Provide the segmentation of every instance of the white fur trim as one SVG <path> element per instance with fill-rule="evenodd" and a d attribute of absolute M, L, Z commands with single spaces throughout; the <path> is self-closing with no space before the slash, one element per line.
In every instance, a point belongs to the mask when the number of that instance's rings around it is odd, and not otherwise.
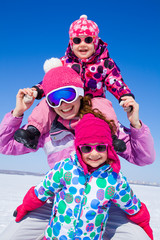
<path fill-rule="evenodd" d="M 62 63 L 60 59 L 58 58 L 49 58 L 51 59 L 47 59 L 44 63 L 43 68 L 45 73 L 46 73 L 53 68 L 55 68 L 63 65 L 62 64 Z"/>

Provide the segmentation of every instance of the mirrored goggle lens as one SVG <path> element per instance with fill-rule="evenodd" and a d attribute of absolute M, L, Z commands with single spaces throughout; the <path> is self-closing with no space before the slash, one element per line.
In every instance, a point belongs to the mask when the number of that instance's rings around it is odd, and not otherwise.
<path fill-rule="evenodd" d="M 80 148 L 81 152 L 86 153 L 88 153 L 92 151 L 93 149 L 94 148 L 95 148 L 97 152 L 103 152 L 107 150 L 107 145 L 99 144 L 101 145 L 95 145 L 97 146 L 92 145 L 94 146 L 86 145 L 80 146 Z"/>
<path fill-rule="evenodd" d="M 73 43 L 76 44 L 80 44 L 82 40 L 82 39 L 78 37 L 74 37 L 76 38 L 73 38 Z M 89 44 L 92 43 L 93 39 L 92 37 L 87 37 L 85 38 L 84 39 L 85 43 Z"/>
<path fill-rule="evenodd" d="M 67 102 L 72 102 L 76 97 L 76 93 L 75 89 L 71 88 L 64 88 L 66 89 L 61 89 L 50 93 L 47 97 L 48 102 L 53 106 L 56 107 L 54 106 L 58 106 L 61 100 L 65 100 Z"/>

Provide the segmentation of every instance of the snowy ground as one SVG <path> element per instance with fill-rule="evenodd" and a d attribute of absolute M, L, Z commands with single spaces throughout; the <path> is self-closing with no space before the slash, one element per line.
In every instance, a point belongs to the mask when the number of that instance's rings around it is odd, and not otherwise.
<path fill-rule="evenodd" d="M 21 204 L 22 198 L 28 189 L 32 186 L 38 183 L 42 180 L 43 176 L 22 175 L 0 174 L 0 194 L 1 192 L 0 199 L 0 233 L 3 231 L 11 219 L 12 218 L 12 214 L 16 207 L 20 204 Z M 160 240 L 160 187 L 147 186 L 141 185 L 133 185 L 132 183 L 132 188 L 136 193 L 139 198 L 146 204 L 149 210 L 151 217 L 151 226 L 153 230 L 154 234 L 154 240 Z"/>

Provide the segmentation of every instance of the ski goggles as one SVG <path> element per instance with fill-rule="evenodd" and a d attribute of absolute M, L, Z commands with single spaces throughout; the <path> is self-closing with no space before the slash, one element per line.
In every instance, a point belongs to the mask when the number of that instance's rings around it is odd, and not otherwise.
<path fill-rule="evenodd" d="M 107 150 L 108 144 L 98 144 L 96 145 L 79 145 L 80 151 L 83 153 L 89 153 L 94 149 L 96 149 L 97 152 L 105 152 Z"/>
<path fill-rule="evenodd" d="M 47 102 L 50 107 L 55 108 L 60 106 L 62 101 L 66 102 L 67 103 L 71 103 L 76 100 L 79 96 L 84 96 L 84 92 L 83 88 L 71 86 L 66 86 L 68 87 L 61 87 L 48 93 L 46 96 L 46 98 Z"/>
<path fill-rule="evenodd" d="M 88 36 L 86 37 L 75 37 L 73 38 L 71 37 L 72 42 L 75 44 L 79 44 L 83 41 L 88 44 L 89 44 L 93 42 L 95 38 L 95 36 L 91 37 L 92 36 Z"/>

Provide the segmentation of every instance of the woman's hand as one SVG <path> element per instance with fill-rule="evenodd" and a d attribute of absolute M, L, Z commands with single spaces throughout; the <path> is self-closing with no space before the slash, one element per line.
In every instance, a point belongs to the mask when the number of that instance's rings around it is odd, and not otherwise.
<path fill-rule="evenodd" d="M 17 94 L 16 99 L 16 106 L 12 113 L 14 117 L 21 117 L 26 110 L 30 108 L 33 103 L 35 99 L 34 94 L 34 89 L 32 88 L 23 88 L 25 89 L 20 89 Z M 24 96 L 27 95 L 28 95 L 33 97 L 32 101 L 28 102 L 25 102 L 24 100 Z"/>
<path fill-rule="evenodd" d="M 141 127 L 141 123 L 139 119 L 139 104 L 132 98 L 134 97 L 129 96 L 125 96 L 123 97 L 122 98 L 123 104 L 122 106 L 124 109 L 130 107 L 128 106 L 132 106 L 132 108 L 133 108 L 131 112 L 127 112 L 127 116 L 131 124 L 134 128 L 140 129 Z"/>

